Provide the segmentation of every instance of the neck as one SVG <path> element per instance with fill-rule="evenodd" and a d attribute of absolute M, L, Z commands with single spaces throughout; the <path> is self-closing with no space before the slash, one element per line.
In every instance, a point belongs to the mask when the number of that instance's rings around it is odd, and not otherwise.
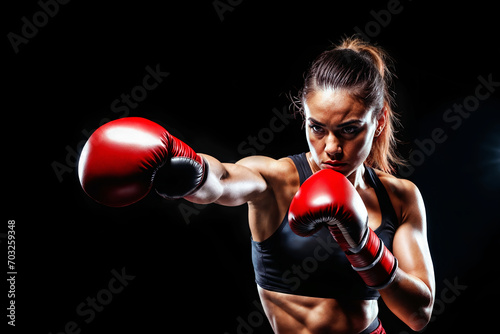
<path fill-rule="evenodd" d="M 307 152 L 306 155 L 306 157 L 308 161 L 310 167 L 313 173 L 313 174 L 319 171 L 320 169 L 320 168 L 315 162 L 310 152 Z"/>
<path fill-rule="evenodd" d="M 350 174 L 347 178 L 353 185 L 356 189 L 363 189 L 367 187 L 366 183 L 364 179 L 365 172 L 365 168 L 364 164 L 361 164 L 357 169 Z"/>

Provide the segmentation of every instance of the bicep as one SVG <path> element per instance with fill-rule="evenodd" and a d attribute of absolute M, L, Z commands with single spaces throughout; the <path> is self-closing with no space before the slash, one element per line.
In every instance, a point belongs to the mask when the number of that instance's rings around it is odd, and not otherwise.
<path fill-rule="evenodd" d="M 231 206 L 243 204 L 253 200 L 267 190 L 268 186 L 266 181 L 257 168 L 253 168 L 253 166 L 243 159 L 234 164 L 223 164 L 225 168 L 226 173 L 221 179 L 223 188 L 223 192 L 221 197 L 215 202 L 218 204 Z"/>
<path fill-rule="evenodd" d="M 202 155 L 209 165 L 209 171 L 206 182 L 197 192 L 185 198 L 193 202 L 206 204 L 207 203 L 215 203 L 228 206 L 234 206 L 244 204 L 267 189 L 267 184 L 265 180 L 255 167 L 256 162 L 256 158 L 252 157 L 243 159 L 235 163 L 222 163 L 214 157 L 207 155 Z"/>

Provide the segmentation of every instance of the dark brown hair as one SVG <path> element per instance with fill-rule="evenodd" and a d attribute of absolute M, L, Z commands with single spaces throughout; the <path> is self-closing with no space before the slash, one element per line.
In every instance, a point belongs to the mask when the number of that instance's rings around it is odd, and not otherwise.
<path fill-rule="evenodd" d="M 367 108 L 374 108 L 373 116 L 376 120 L 386 112 L 386 125 L 374 142 L 370 153 L 365 162 L 366 165 L 392 174 L 395 170 L 395 165 L 404 164 L 404 160 L 397 155 L 396 150 L 395 126 L 399 124 L 397 117 L 391 107 L 393 100 L 390 87 L 392 76 L 390 68 L 392 63 L 387 53 L 380 47 L 370 44 L 359 38 L 345 38 L 341 43 L 330 50 L 325 51 L 316 58 L 306 74 L 304 85 L 297 99 L 300 114 L 304 117 L 304 105 L 310 93 L 318 90 L 333 89 L 346 89 Z"/>

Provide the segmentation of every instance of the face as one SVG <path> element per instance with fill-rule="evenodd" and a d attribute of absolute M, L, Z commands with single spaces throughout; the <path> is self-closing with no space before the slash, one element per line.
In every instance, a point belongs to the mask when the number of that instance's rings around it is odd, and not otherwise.
<path fill-rule="evenodd" d="M 321 169 L 329 168 L 348 176 L 352 174 L 366 159 L 370 152 L 377 128 L 383 127 L 383 119 L 374 119 L 372 110 L 366 108 L 362 103 L 355 99 L 346 90 L 319 90 L 309 94 L 304 104 L 306 123 L 306 135 L 313 162 Z"/>

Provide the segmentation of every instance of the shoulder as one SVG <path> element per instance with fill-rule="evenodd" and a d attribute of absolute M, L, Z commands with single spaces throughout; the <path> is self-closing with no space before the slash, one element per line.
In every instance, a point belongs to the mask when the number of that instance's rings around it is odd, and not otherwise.
<path fill-rule="evenodd" d="M 267 185 L 267 191 L 263 193 L 252 201 L 254 205 L 256 204 L 258 208 L 267 207 L 272 203 L 276 203 L 278 208 L 286 211 L 293 197 L 300 187 L 300 178 L 296 166 L 290 158 L 275 159 L 262 156 L 251 156 L 238 161 L 237 164 L 243 165 L 254 172 L 259 174 L 265 181 Z"/>
<path fill-rule="evenodd" d="M 289 179 L 298 178 L 298 174 L 297 170 L 293 161 L 289 158 L 274 159 L 269 157 L 263 156 L 252 156 L 241 159 L 236 164 L 242 165 L 246 167 L 255 172 L 259 173 L 267 182 L 289 181 Z"/>
<path fill-rule="evenodd" d="M 410 220 L 421 220 L 425 219 L 425 208 L 422 196 L 417 186 L 412 182 L 408 180 L 395 177 L 396 176 L 377 170 L 375 170 L 378 177 L 386 189 L 388 193 L 397 215 L 400 220 L 400 223 L 408 222 Z"/>
<path fill-rule="evenodd" d="M 387 191 L 392 193 L 396 196 L 401 198 L 405 198 L 414 196 L 420 193 L 416 185 L 412 182 L 408 180 L 399 178 L 393 175 L 383 172 L 379 170 L 375 170 L 377 175 L 387 190 Z"/>

